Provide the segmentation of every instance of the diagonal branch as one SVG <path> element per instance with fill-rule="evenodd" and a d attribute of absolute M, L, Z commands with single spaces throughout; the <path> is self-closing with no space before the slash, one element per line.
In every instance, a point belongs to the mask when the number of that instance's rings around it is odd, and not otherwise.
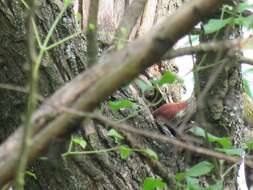
<path fill-rule="evenodd" d="M 246 42 L 245 38 L 244 40 L 239 39 L 241 40 L 232 40 L 220 41 L 216 42 L 202 43 L 198 45 L 194 46 L 181 48 L 169 50 L 163 57 L 163 59 L 172 59 L 181 56 L 190 55 L 199 53 L 203 52 L 213 52 L 226 51 L 232 49 L 240 49 L 242 45 L 241 45 L 245 40 Z M 253 59 L 245 57 L 241 55 L 237 55 L 238 61 L 241 63 L 245 63 L 251 65 L 253 65 Z"/>
<path fill-rule="evenodd" d="M 47 102 L 56 105 L 68 106 L 76 110 L 88 111 L 93 109 L 102 101 L 116 90 L 138 76 L 138 74 L 155 62 L 160 60 L 164 53 L 170 48 L 182 37 L 190 31 L 192 27 L 218 7 L 224 1 L 218 0 L 194 0 L 184 5 L 174 14 L 167 18 L 155 29 L 148 35 L 132 43 L 122 50 L 117 52 L 110 53 L 100 58 L 100 64 L 96 65 L 86 72 L 82 74 L 56 92 Z M 34 115 L 33 122 L 35 122 L 33 134 L 33 142 L 29 149 L 29 159 L 32 160 L 47 146 L 50 140 L 60 135 L 65 133 L 72 128 L 73 124 L 80 122 L 82 118 L 72 114 L 55 112 L 50 106 L 43 104 L 40 108 Z M 20 147 L 20 142 L 23 132 L 23 128 L 19 128 L 16 132 L 9 137 L 0 147 L 0 172 L 1 186 L 13 177 L 18 158 L 18 154 Z"/>

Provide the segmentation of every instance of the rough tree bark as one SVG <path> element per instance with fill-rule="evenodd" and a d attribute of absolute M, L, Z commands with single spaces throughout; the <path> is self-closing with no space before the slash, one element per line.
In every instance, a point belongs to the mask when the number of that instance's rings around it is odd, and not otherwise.
<path fill-rule="evenodd" d="M 0 33 L 1 44 L 0 51 L 1 59 L 0 80 L 2 84 L 9 84 L 25 88 L 29 79 L 30 66 L 28 63 L 28 57 L 29 53 L 27 47 L 27 42 L 29 37 L 26 31 L 26 7 L 19 1 L 10 1 L 12 2 L 1 1 L 0 15 L 0 26 L 4 28 Z M 45 97 L 49 96 L 60 86 L 71 79 L 86 68 L 85 57 L 86 53 L 84 37 L 81 35 L 59 47 L 52 49 L 42 61 L 39 89 L 41 94 Z M 75 183 L 61 164 L 61 159 L 49 158 L 48 163 L 38 162 L 30 169 L 38 174 L 38 181 L 28 177 L 26 189 L 57 189 L 73 187 Z M 22 121 L 22 116 L 25 112 L 26 104 L 26 94 L 14 91 L 0 89 L 0 103 L 1 107 L 0 111 L 1 115 L 0 117 L 1 143 Z M 63 3 L 54 1 L 40 1 L 36 14 L 36 22 L 42 39 L 44 39 L 48 31 L 60 10 L 63 6 Z M 76 32 L 77 31 L 72 11 L 68 10 L 55 30 L 51 43 L 58 41 Z M 64 150 L 64 146 L 59 146 L 53 150 L 57 150 L 59 147 Z M 56 151 L 51 154 L 59 156 Z M 51 146 L 56 146 L 57 142 Z"/>
<path fill-rule="evenodd" d="M 220 51 L 204 54 L 198 54 L 195 67 L 202 66 L 211 66 L 212 69 L 206 69 L 195 71 L 195 95 L 199 96 L 203 95 L 203 92 L 208 89 L 205 94 L 199 102 L 198 108 L 196 116 L 197 120 L 201 126 L 204 126 L 207 131 L 221 137 L 229 137 L 235 146 L 235 147 L 242 148 L 246 140 L 245 135 L 247 128 L 244 124 L 242 114 L 243 110 L 242 101 L 242 95 L 243 91 L 242 78 L 241 65 L 240 65 L 236 55 L 241 54 L 237 50 Z M 228 27 L 212 35 L 208 35 L 200 34 L 200 42 L 209 42 L 215 39 L 220 40 L 236 39 L 241 37 L 241 29 L 238 27 Z M 236 185 L 236 175 L 230 175 L 226 181 L 225 187 L 229 189 L 237 189 Z M 216 15 L 218 19 L 220 17 Z"/>
<path fill-rule="evenodd" d="M 121 160 L 118 152 L 110 152 L 106 154 L 80 155 L 62 158 L 60 154 L 66 152 L 69 142 L 69 138 L 53 140 L 52 144 L 45 154 L 48 160 L 39 159 L 28 169 L 37 174 L 37 181 L 27 175 L 26 189 L 129 189 L 138 189 L 146 176 L 156 176 L 144 158 L 138 154 L 134 154 L 126 160 Z M 2 29 L 0 33 L 0 82 L 23 87 L 27 85 L 30 67 L 27 63 L 28 52 L 26 42 L 29 37 L 25 29 L 26 10 L 20 1 L 0 1 L 0 25 Z M 240 98 L 242 92 L 240 67 L 236 63 L 223 69 L 223 74 L 218 76 L 206 97 L 206 101 L 200 107 L 205 114 L 200 123 L 216 126 L 214 133 L 229 135 L 240 145 L 243 141 L 242 135 L 238 133 L 243 127 L 241 113 L 241 102 Z M 44 59 L 41 68 L 40 93 L 46 97 L 53 93 L 62 84 L 70 80 L 79 73 L 86 69 L 86 53 L 85 38 L 81 35 L 76 38 L 50 51 Z M 0 89 L 0 140 L 1 142 L 23 121 L 21 116 L 25 111 L 26 94 L 18 92 Z M 137 82 L 135 81 L 129 85 L 119 90 L 107 100 L 130 99 L 145 109 L 135 117 L 130 118 L 128 122 L 138 128 L 143 128 L 156 132 L 161 131 L 162 126 L 154 122 L 147 100 L 143 98 Z M 149 140 L 138 136 L 133 136 L 137 144 L 142 147 L 149 147 L 159 154 L 160 160 L 168 173 L 187 169 L 187 163 L 183 152 L 172 146 Z M 112 44 L 112 38 L 121 17 L 131 1 L 127 0 L 115 1 L 104 0 L 99 2 L 106 5 L 107 11 L 101 13 L 98 17 L 103 18 L 99 22 L 101 36 L 97 37 L 104 44 Z M 147 6 L 138 23 L 132 38 L 141 35 L 150 29 L 150 25 L 156 24 L 162 16 L 167 14 L 180 5 L 176 0 L 167 1 L 149 1 L 151 7 Z M 106 135 L 108 128 L 85 118 L 80 129 L 75 135 L 81 136 L 87 141 L 89 150 L 97 150 L 117 146 L 114 141 Z M 61 1 L 49 0 L 41 0 L 36 13 L 36 21 L 42 38 L 46 37 L 47 32 L 63 5 Z M 79 30 L 73 17 L 73 13 L 70 8 L 64 15 L 55 32 L 51 42 L 55 42 Z M 127 109 L 112 112 L 108 107 L 106 102 L 99 107 L 107 117 L 119 120 L 126 118 L 133 110 Z M 154 66 L 140 77 L 145 81 L 151 78 L 159 77 L 164 70 L 164 68 Z M 198 77 L 201 82 L 199 86 L 200 90 L 204 89 L 209 77 L 213 73 L 208 70 L 197 73 Z M 178 101 L 180 93 L 176 87 L 169 94 Z M 216 55 L 210 54 L 204 64 L 209 64 L 213 62 Z M 174 70 L 173 66 L 165 62 L 165 69 Z M 89 1 L 84 1 L 82 5 L 86 8 Z M 80 146 L 74 146 L 75 150 L 80 150 Z M 113 17 L 109 10 L 115 10 Z M 212 99 L 214 92 L 220 92 Z M 230 102 L 236 102 L 236 106 Z M 224 129 L 229 126 L 228 131 Z"/>
<path fill-rule="evenodd" d="M 135 154 L 125 161 L 120 159 L 119 154 L 115 152 L 111 152 L 107 154 L 86 156 L 82 155 L 64 158 L 60 155 L 66 151 L 69 141 L 66 139 L 55 139 L 46 154 L 47 160 L 39 159 L 28 169 L 36 174 L 37 180 L 33 179 L 30 175 L 26 177 L 26 189 L 134 189 L 138 189 L 140 185 L 145 177 L 155 175 L 144 160 Z M 26 31 L 26 9 L 20 1 L 0 1 L 0 26 L 3 28 L 0 33 L 1 44 L 0 51 L 0 61 L 1 65 L 0 70 L 0 82 L 6 84 L 14 85 L 25 88 L 29 79 L 30 66 L 28 63 L 28 58 L 27 41 L 29 37 Z M 81 35 L 76 38 L 50 51 L 43 60 L 41 68 L 40 85 L 40 93 L 45 97 L 49 96 L 60 86 L 71 79 L 86 68 L 86 49 L 84 37 Z M 26 94 L 19 92 L 0 89 L 0 117 L 1 143 L 22 121 L 21 115 L 25 114 L 26 103 Z M 85 138 L 88 143 L 89 149 L 102 149 L 115 146 L 114 141 L 106 136 L 106 130 L 97 123 L 90 121 L 84 120 L 82 129 L 75 134 Z M 36 20 L 42 39 L 46 36 L 47 32 L 63 5 L 60 1 L 40 1 L 36 14 Z M 181 158 L 176 156 L 177 150 L 169 145 L 162 145 L 155 141 L 149 141 L 143 138 L 136 137 L 138 144 L 143 147 L 149 147 L 159 153 L 161 161 L 166 167 L 176 171 L 180 168 Z M 72 11 L 69 9 L 65 14 L 58 25 L 51 41 L 53 43 L 78 31 L 78 27 L 76 26 Z M 155 124 L 149 109 L 147 108 L 136 117 L 129 120 L 129 122 L 140 128 L 151 129 L 149 130 L 159 131 L 159 126 Z M 142 99 L 137 85 L 134 83 L 126 88 L 118 91 L 110 99 L 115 99 L 130 98 L 140 105 L 147 106 L 144 99 Z M 126 110 L 118 112 L 111 112 L 104 104 L 105 114 L 113 118 L 124 119 L 132 110 Z M 106 44 L 112 39 L 110 35 L 115 28 L 105 28 L 101 29 L 102 33 L 101 40 Z M 124 5 L 115 5 L 118 9 L 116 14 L 122 16 L 120 7 L 124 7 L 128 5 L 128 1 L 121 1 Z M 102 18 L 107 20 L 108 24 L 110 18 Z M 157 15 L 160 10 L 156 9 Z M 106 31 L 110 34 L 105 35 Z"/>

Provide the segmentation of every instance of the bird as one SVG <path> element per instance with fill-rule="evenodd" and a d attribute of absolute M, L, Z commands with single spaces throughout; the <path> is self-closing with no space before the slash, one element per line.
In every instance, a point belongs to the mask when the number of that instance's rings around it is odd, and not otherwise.
<path fill-rule="evenodd" d="M 162 105 L 153 112 L 153 116 L 158 119 L 164 122 L 169 125 L 174 126 L 176 126 L 182 122 L 186 114 L 190 111 L 195 111 L 191 109 L 196 107 L 195 104 L 195 99 L 192 95 L 189 99 L 175 103 L 166 103 Z"/>
<path fill-rule="evenodd" d="M 174 124 L 176 120 L 178 124 L 179 122 L 179 121 L 183 119 L 190 107 L 196 105 L 196 103 L 195 98 L 191 97 L 190 98 L 184 101 L 179 102 L 175 103 L 166 103 L 162 105 L 153 112 L 153 116 L 156 118 L 160 118 L 162 121 L 167 122 L 172 121 Z M 251 98 L 245 92 L 242 94 L 243 102 L 243 118 L 246 123 L 251 127 L 253 127 L 253 102 Z"/>
<path fill-rule="evenodd" d="M 169 120 L 176 117 L 176 115 L 183 111 L 188 107 L 188 103 L 185 101 L 181 101 L 183 102 L 173 103 L 168 103 L 164 104 L 158 108 L 153 112 L 153 115 L 156 117 L 160 117 L 160 118 L 165 120 Z"/>

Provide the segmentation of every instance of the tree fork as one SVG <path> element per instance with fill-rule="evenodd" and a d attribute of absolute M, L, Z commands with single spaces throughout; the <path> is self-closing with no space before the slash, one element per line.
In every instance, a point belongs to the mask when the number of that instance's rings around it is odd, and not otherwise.
<path fill-rule="evenodd" d="M 88 74 L 84 73 L 79 76 L 71 82 L 67 84 L 58 91 L 51 97 L 49 101 L 50 103 L 53 99 L 57 105 L 63 105 L 59 100 L 63 100 L 66 106 L 66 97 L 69 101 L 73 101 L 72 97 L 79 97 L 71 107 L 78 110 L 88 111 L 91 110 L 101 102 L 106 97 L 123 85 L 135 78 L 140 72 L 160 59 L 163 54 L 176 43 L 176 41 L 182 37 L 191 30 L 192 27 L 200 21 L 203 17 L 208 15 L 220 5 L 224 1 L 218 0 L 197 0 L 187 3 L 174 14 L 169 17 L 150 34 L 141 39 L 137 40 L 123 50 L 121 51 L 104 56 L 100 60 L 101 64 L 95 66 L 88 72 L 92 72 L 95 76 L 94 83 L 83 85 Z M 38 133 L 33 139 L 40 140 L 41 144 L 34 144 L 29 153 L 31 161 L 40 153 L 41 149 L 45 148 L 51 139 L 67 131 L 70 128 L 72 119 L 77 119 L 75 116 L 63 113 L 46 126 L 43 124 L 35 126 L 35 133 Z M 15 170 L 16 163 L 20 146 L 20 139 L 24 129 L 19 129 L 13 134 L 7 140 L 0 148 L 0 172 L 1 186 L 13 177 Z M 43 113 L 43 109 L 39 109 L 35 114 Z M 69 92 L 69 87 L 74 90 L 74 92 Z M 111 86 L 106 86 L 106 84 L 111 84 Z M 38 132 L 40 127 L 43 128 Z"/>

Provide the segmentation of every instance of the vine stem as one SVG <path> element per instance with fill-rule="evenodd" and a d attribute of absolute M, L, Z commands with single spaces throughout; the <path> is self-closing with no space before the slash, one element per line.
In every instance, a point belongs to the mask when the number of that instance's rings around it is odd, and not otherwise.
<path fill-rule="evenodd" d="M 40 65 L 44 55 L 47 50 L 47 46 L 55 28 L 62 17 L 68 6 L 69 5 L 65 5 L 64 7 L 56 18 L 50 29 L 42 46 L 40 44 L 39 36 L 38 31 L 36 27 L 34 27 L 35 25 L 33 17 L 34 10 L 33 6 L 29 7 L 27 4 L 29 11 L 30 9 L 30 20 L 32 24 L 34 32 L 30 28 L 31 33 L 35 32 L 35 36 L 39 44 L 40 50 L 38 56 L 36 56 L 34 63 L 34 65 L 32 65 L 32 71 L 29 88 L 29 93 L 28 97 L 27 110 L 25 120 L 23 124 L 24 126 L 24 132 L 21 146 L 20 151 L 20 156 L 17 165 L 17 171 L 14 185 L 16 189 L 20 190 L 24 190 L 24 186 L 25 182 L 24 179 L 26 166 L 27 166 L 29 151 L 29 146 L 30 148 L 32 142 L 33 126 L 34 124 L 32 119 L 32 115 L 38 103 L 37 96 L 39 77 L 39 71 Z M 33 36 L 32 34 L 29 38 L 30 46 L 33 42 Z M 32 58 L 32 51 L 31 49 L 30 55 Z M 31 3 L 35 4 L 35 0 Z"/>

